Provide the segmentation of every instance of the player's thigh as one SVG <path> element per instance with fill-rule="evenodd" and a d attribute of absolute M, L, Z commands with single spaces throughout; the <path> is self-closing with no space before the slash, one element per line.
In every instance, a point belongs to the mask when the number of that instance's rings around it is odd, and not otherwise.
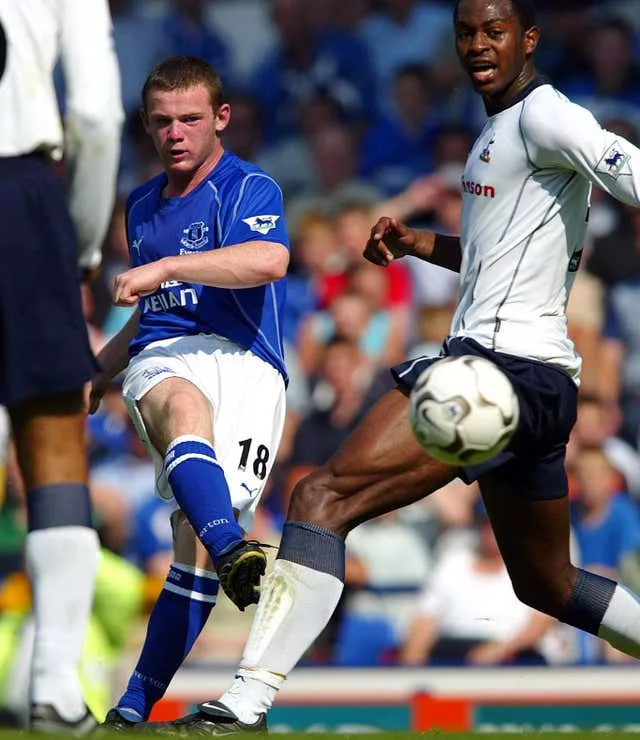
<path fill-rule="evenodd" d="M 213 443 L 213 432 L 211 408 L 210 402 L 197 385 L 190 379 L 175 376 L 165 378 L 137 401 L 148 435 L 156 448 L 164 452 L 171 442 L 181 436 L 188 435 L 200 436 Z"/>
<path fill-rule="evenodd" d="M 288 514 L 288 519 L 313 521 L 344 534 L 355 525 L 379 515 L 415 502 L 448 483 L 458 475 L 458 470 L 431 458 L 417 441 L 410 427 L 407 395 L 398 389 L 392 389 L 377 402 L 339 450 L 326 464 L 299 483 L 294 490 Z"/>
<path fill-rule="evenodd" d="M 479 480 L 483 500 L 494 530 L 497 541 L 518 598 L 533 607 L 555 616 L 571 594 L 575 580 L 575 569 L 571 562 L 570 547 L 570 509 L 567 495 L 550 498 L 531 498 L 522 496 L 515 483 L 502 478 L 499 470 L 487 474 Z"/>
<path fill-rule="evenodd" d="M 127 370 L 123 385 L 123 394 L 129 413 L 141 439 L 151 454 L 163 456 L 169 444 L 179 436 L 188 435 L 201 436 L 213 443 L 213 436 L 211 404 L 203 384 L 209 368 L 203 368 L 200 375 L 194 374 L 186 358 L 189 352 L 193 351 L 192 343 L 195 338 L 185 337 L 176 340 L 154 343 L 132 359 Z"/>
<path fill-rule="evenodd" d="M 30 400 L 11 405 L 8 409 L 18 459 L 27 489 L 41 486 L 67 482 L 85 482 L 87 478 L 86 439 L 86 420 L 82 389 Z"/>

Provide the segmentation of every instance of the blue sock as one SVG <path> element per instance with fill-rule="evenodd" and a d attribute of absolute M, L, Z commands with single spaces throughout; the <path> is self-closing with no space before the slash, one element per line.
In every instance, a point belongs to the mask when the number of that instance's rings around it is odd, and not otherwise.
<path fill-rule="evenodd" d="M 126 689 L 117 706 L 122 715 L 132 721 L 146 720 L 155 704 L 164 694 L 171 680 L 187 656 L 206 622 L 216 601 L 219 585 L 217 576 L 213 573 L 178 563 L 173 563 L 159 597 L 149 618 L 146 637 L 138 662 Z"/>
<path fill-rule="evenodd" d="M 230 549 L 234 544 L 243 539 L 243 533 L 235 518 L 228 486 L 223 470 L 218 462 L 212 445 L 204 438 L 192 436 L 181 436 L 172 442 L 165 455 L 165 468 L 175 499 L 215 563 L 218 556 Z"/>

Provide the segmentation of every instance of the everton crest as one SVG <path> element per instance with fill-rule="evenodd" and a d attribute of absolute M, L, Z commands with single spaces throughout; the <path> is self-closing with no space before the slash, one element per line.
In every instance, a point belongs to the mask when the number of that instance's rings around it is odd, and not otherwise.
<path fill-rule="evenodd" d="M 204 221 L 199 221 L 191 224 L 183 230 L 183 236 L 180 241 L 181 245 L 189 249 L 199 249 L 205 246 L 210 241 L 207 235 L 209 228 Z"/>

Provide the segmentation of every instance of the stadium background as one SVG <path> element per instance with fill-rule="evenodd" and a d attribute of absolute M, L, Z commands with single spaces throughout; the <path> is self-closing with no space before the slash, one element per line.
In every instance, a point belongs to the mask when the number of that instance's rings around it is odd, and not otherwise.
<path fill-rule="evenodd" d="M 437 348 L 446 332 L 455 298 L 455 276 L 411 259 L 386 271 L 367 265 L 359 255 L 376 213 L 392 212 L 412 223 L 455 233 L 459 217 L 461 164 L 485 117 L 479 101 L 461 76 L 452 50 L 451 3 L 422 0 L 110 0 L 127 117 L 116 206 L 99 281 L 84 294 L 87 319 L 95 350 L 127 320 L 127 310 L 109 306 L 110 281 L 128 264 L 122 212 L 127 193 L 159 168 L 137 115 L 139 89 L 153 64 L 166 55 L 188 53 L 204 56 L 221 72 L 233 110 L 225 145 L 273 174 L 283 187 L 293 251 L 285 338 L 291 375 L 286 430 L 277 463 L 252 535 L 277 544 L 289 493 L 298 478 L 326 459 L 390 382 L 386 366 Z M 432 724 L 452 729 L 640 725 L 636 664 L 585 636 L 551 622 L 540 624 L 539 637 L 512 654 L 508 644 L 534 616 L 516 603 L 487 532 L 475 489 L 457 482 L 428 500 L 359 528 L 348 538 L 347 588 L 336 617 L 285 686 L 271 725 L 301 729 L 425 729 Z M 584 358 L 580 413 L 568 459 L 574 515 L 574 554 L 584 567 L 617 577 L 640 591 L 640 321 L 640 214 L 595 192 L 581 267 L 569 307 L 570 332 Z M 132 429 L 116 381 L 89 426 L 93 497 L 104 557 L 82 672 L 92 708 L 103 714 L 134 663 L 149 610 L 171 558 L 167 505 L 153 496 L 153 469 Z M 638 144 L 640 128 L 640 0 L 538 0 L 543 38 L 537 65 L 563 92 L 592 110 L 600 122 Z M 7 724 L 24 710 L 27 660 L 30 647 L 29 595 L 22 568 L 23 488 L 9 443 L 4 456 L 0 524 L 0 701 Z M 242 649 L 251 614 L 240 614 L 222 597 L 206 629 L 155 716 L 174 716 L 225 687 Z M 489 572 L 485 582 L 474 570 L 480 560 Z M 468 651 L 488 642 L 497 649 Z"/>

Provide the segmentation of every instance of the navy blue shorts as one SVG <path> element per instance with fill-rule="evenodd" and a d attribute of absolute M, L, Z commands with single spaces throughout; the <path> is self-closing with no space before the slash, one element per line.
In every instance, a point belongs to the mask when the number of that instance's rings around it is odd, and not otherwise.
<path fill-rule="evenodd" d="M 567 495 L 568 487 L 565 465 L 566 444 L 576 419 L 577 407 L 577 386 L 568 374 L 562 370 L 541 362 L 493 351 L 468 338 L 453 338 L 446 341 L 443 348 L 444 356 L 474 355 L 488 359 L 498 366 L 510 380 L 518 398 L 520 409 L 518 428 L 509 446 L 494 458 L 477 466 L 463 468 L 461 478 L 469 484 L 490 472 L 510 486 L 514 492 L 530 499 L 555 499 Z M 422 357 L 395 366 L 391 371 L 400 388 L 408 393 L 422 372 L 439 357 Z"/>
<path fill-rule="evenodd" d="M 90 346 L 81 304 L 78 258 L 75 233 L 62 185 L 51 171 L 46 159 L 38 154 L 0 160 L 0 403 L 9 405 L 26 400 L 81 388 L 94 374 L 96 365 Z"/>

